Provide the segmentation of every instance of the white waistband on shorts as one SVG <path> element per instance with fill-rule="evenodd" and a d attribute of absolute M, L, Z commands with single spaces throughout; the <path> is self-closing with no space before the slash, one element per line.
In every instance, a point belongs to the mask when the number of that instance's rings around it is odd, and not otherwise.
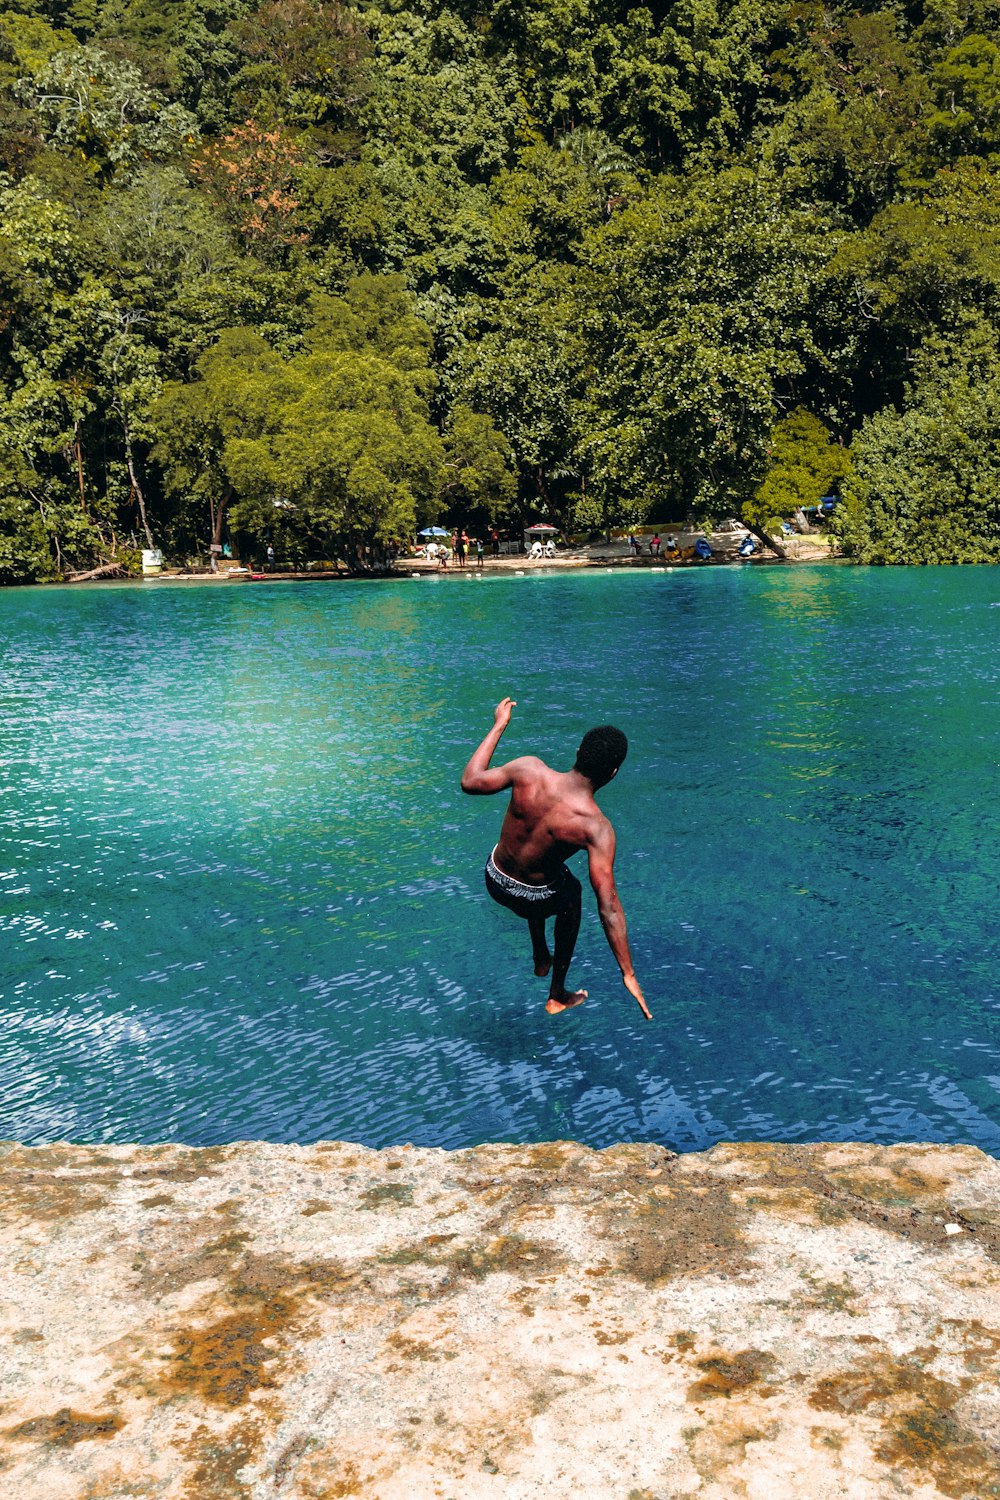
<path fill-rule="evenodd" d="M 487 860 L 487 868 L 491 876 L 508 894 L 530 901 L 540 901 L 549 899 L 558 894 L 558 888 L 549 885 L 535 886 L 520 881 L 510 876 L 495 863 L 496 845 Z"/>

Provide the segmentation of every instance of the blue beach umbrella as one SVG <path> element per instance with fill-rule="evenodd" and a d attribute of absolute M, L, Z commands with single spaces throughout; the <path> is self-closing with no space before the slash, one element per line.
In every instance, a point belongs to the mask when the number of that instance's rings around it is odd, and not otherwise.
<path fill-rule="evenodd" d="M 417 532 L 418 536 L 428 536 L 432 537 L 437 536 L 444 537 L 450 535 L 445 529 L 438 527 L 430 527 Z"/>

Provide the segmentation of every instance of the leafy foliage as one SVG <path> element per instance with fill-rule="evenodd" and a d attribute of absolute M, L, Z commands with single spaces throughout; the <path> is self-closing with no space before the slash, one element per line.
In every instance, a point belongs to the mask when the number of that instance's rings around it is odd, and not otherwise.
<path fill-rule="evenodd" d="M 743 518 L 757 527 L 771 526 L 783 516 L 800 509 L 815 506 L 852 472 L 852 462 L 849 450 L 836 443 L 827 427 L 817 418 L 799 407 L 777 424 L 772 433 L 769 454 L 769 469 L 752 500 L 743 505 Z"/>
<path fill-rule="evenodd" d="M 845 483 L 845 505 L 839 522 L 845 551 L 859 561 L 878 563 L 1000 562 L 1000 353 L 995 330 L 976 317 L 964 320 L 957 341 L 934 332 L 916 355 L 912 382 L 907 387 L 901 410 L 883 409 L 865 422 L 854 443 L 854 472 Z"/>
<path fill-rule="evenodd" d="M 153 541 L 178 558 L 201 558 L 228 539 L 247 557 L 271 545 L 290 559 L 340 555 L 353 564 L 430 518 L 475 527 L 545 515 L 565 529 L 732 514 L 763 524 L 841 484 L 840 530 L 848 555 L 870 562 L 995 559 L 1000 478 L 995 460 L 1000 302 L 1000 29 L 993 0 L 933 0 L 858 10 L 814 0 L 705 0 L 641 7 L 612 0 L 450 0 L 9 0 L 0 10 L 0 582 L 42 579 L 97 565 Z"/>
<path fill-rule="evenodd" d="M 152 416 L 160 437 L 152 455 L 164 466 L 166 482 L 183 507 L 199 500 L 214 543 L 220 541 L 228 506 L 231 527 L 251 540 L 281 541 L 282 552 L 297 556 L 310 547 L 352 559 L 359 546 L 388 543 L 413 531 L 419 513 L 428 514 L 440 490 L 444 445 L 429 419 L 428 400 L 436 383 L 429 364 L 430 340 L 424 326 L 412 314 L 399 279 L 365 277 L 354 282 L 343 299 L 315 298 L 301 351 L 285 359 L 250 328 L 227 330 L 197 362 L 194 381 L 168 383 Z"/>

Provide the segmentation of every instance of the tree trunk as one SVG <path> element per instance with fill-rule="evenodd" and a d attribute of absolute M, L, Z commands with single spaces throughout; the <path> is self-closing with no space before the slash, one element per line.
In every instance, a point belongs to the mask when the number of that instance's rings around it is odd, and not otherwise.
<path fill-rule="evenodd" d="M 86 515 L 86 507 L 82 451 L 79 432 L 79 421 L 74 423 L 74 434 L 79 488 L 81 503 L 81 509 Z"/>
<path fill-rule="evenodd" d="M 224 517 L 227 507 L 232 498 L 233 492 L 232 487 L 227 485 L 226 489 L 217 507 L 210 501 L 210 509 L 212 528 L 212 543 L 221 547 L 222 539 L 221 535 Z"/>
<path fill-rule="evenodd" d="M 210 496 L 209 501 L 211 528 L 210 563 L 211 571 L 217 574 L 219 560 L 222 553 L 222 541 L 221 537 L 224 517 L 228 505 L 232 498 L 233 490 L 231 485 L 227 485 L 217 507 Z"/>
<path fill-rule="evenodd" d="M 772 551 L 783 560 L 788 560 L 788 555 L 784 547 L 773 538 L 767 535 L 762 528 L 749 522 L 744 522 L 748 529 L 767 548 Z"/>
<path fill-rule="evenodd" d="M 86 581 L 118 573 L 125 571 L 123 565 L 120 561 L 112 561 L 82 573 L 73 573 L 66 576 L 64 581 L 71 583 Z"/>
<path fill-rule="evenodd" d="M 143 528 L 149 549 L 155 550 L 156 545 L 149 525 L 144 497 L 136 472 L 128 422 L 123 412 L 123 424 L 127 465 L 133 493 L 137 501 Z"/>

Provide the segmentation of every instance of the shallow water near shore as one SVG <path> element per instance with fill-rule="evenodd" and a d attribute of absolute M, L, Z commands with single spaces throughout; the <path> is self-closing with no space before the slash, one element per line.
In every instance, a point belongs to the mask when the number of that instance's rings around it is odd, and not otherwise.
<path fill-rule="evenodd" d="M 0 601 L 0 1136 L 28 1141 L 309 1141 L 321 1138 L 447 1146 L 571 1136 L 591 1145 L 646 1138 L 686 1151 L 724 1139 L 961 1140 L 1000 1150 L 1000 985 L 997 956 L 1000 571 L 988 569 L 891 570 L 803 567 L 349 583 L 6 591 Z M 458 774 L 506 692 L 519 700 L 502 755 L 534 752 L 565 766 L 591 723 L 618 722 L 632 741 L 627 764 L 601 798 L 618 831 L 618 875 L 637 967 L 656 1019 L 647 1025 L 622 987 L 585 883 L 584 923 L 571 979 L 591 990 L 586 1006 L 557 1019 L 544 1015 L 545 982 L 532 977 L 526 928 L 487 900 L 480 873 L 502 818 L 503 798 L 463 798 Z"/>

